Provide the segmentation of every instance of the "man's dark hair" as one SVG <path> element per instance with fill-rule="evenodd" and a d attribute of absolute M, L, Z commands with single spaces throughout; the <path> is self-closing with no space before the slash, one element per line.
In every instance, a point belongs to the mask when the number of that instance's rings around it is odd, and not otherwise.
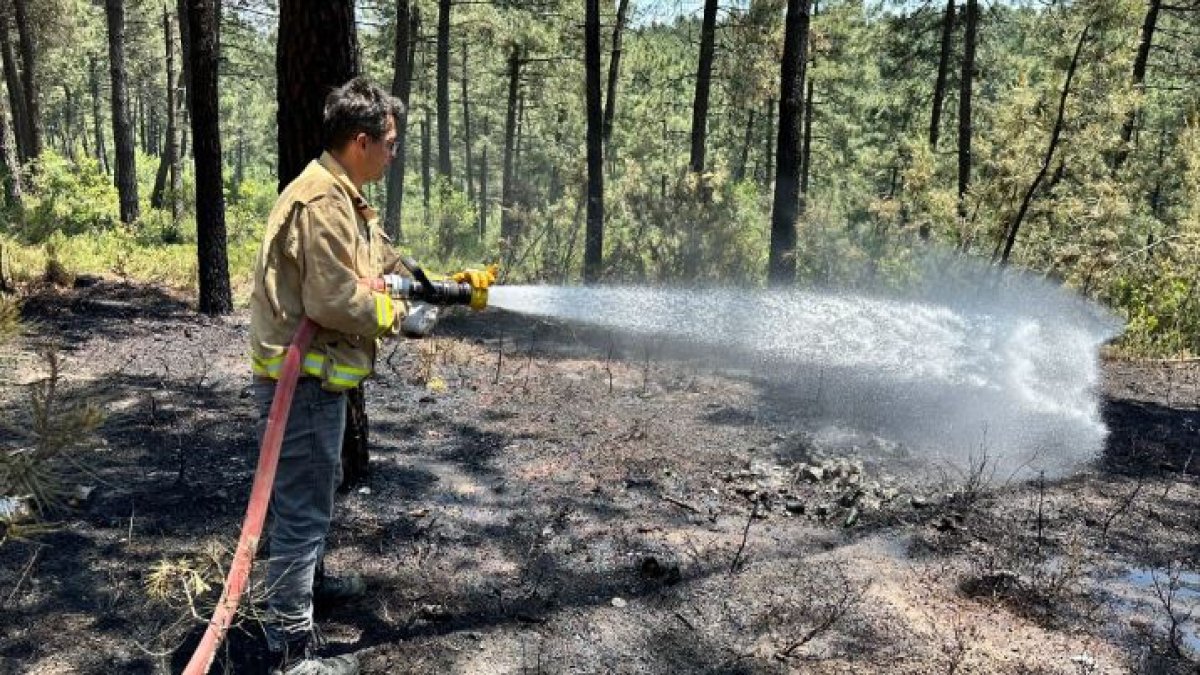
<path fill-rule="evenodd" d="M 362 132 L 374 139 L 381 139 L 386 132 L 387 118 L 392 115 L 397 123 L 404 107 L 400 101 L 363 77 L 357 77 L 332 90 L 325 100 L 323 119 L 324 147 L 328 150 L 338 149 Z"/>

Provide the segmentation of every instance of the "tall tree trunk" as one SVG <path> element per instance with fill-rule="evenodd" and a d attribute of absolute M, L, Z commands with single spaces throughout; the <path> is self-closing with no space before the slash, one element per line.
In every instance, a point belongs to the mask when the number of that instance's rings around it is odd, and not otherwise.
<path fill-rule="evenodd" d="M 794 282 L 796 273 L 797 219 L 804 210 L 804 195 L 800 192 L 803 123 L 802 114 L 805 83 L 810 0 L 788 0 L 781 73 L 779 125 L 777 148 L 777 168 L 772 215 L 768 268 L 768 282 L 774 284 L 788 284 Z"/>
<path fill-rule="evenodd" d="M 603 130 L 603 139 L 606 146 L 611 140 L 615 111 L 616 91 L 619 73 L 619 68 L 622 52 L 622 37 L 628 9 L 629 0 L 618 0 L 616 22 L 613 28 L 611 56 L 608 72 L 606 96 L 604 103 Z"/>
<path fill-rule="evenodd" d="M 971 146 L 972 126 L 972 96 L 975 67 L 976 42 L 978 13 L 978 0 L 966 0 L 964 43 L 960 88 L 958 123 L 958 196 L 957 209 L 961 228 L 965 228 L 965 221 L 967 216 L 966 197 L 970 184 L 972 160 Z"/>
<path fill-rule="evenodd" d="M 38 91 L 38 84 L 36 71 L 37 57 L 32 30 L 27 13 L 27 0 L 14 0 L 15 18 L 19 36 L 22 62 L 22 83 L 30 137 L 29 158 L 34 159 L 39 156 L 42 148 L 42 123 L 39 110 Z"/>
<path fill-rule="evenodd" d="M 432 125 L 430 108 L 426 105 L 424 109 L 424 117 L 421 123 L 421 166 L 423 205 L 423 216 L 426 227 L 431 221 L 431 125 Z"/>
<path fill-rule="evenodd" d="M 932 108 L 929 132 L 929 143 L 931 148 L 936 150 L 940 132 L 942 111 L 945 94 L 945 88 L 953 43 L 952 39 L 955 19 L 956 5 L 956 0 L 948 0 L 944 13 L 941 37 L 939 61 L 932 103 Z"/>
<path fill-rule="evenodd" d="M 691 133 L 691 148 L 689 170 L 695 173 L 703 173 L 705 160 L 706 127 L 712 67 L 714 54 L 716 16 L 718 8 L 717 0 L 705 0 L 701 32 L 701 42 L 694 97 Z"/>
<path fill-rule="evenodd" d="M 200 312 L 211 315 L 226 314 L 232 311 L 232 301 L 228 271 L 222 173 L 222 158 L 218 103 L 219 97 L 218 73 L 219 47 L 217 28 L 219 0 L 188 0 L 188 22 L 191 37 L 190 54 L 194 106 L 191 117 L 196 190 L 197 244 Z"/>
<path fill-rule="evenodd" d="M 520 46 L 512 44 L 508 60 L 508 93 L 506 113 L 502 185 L 501 238 L 511 246 L 515 244 L 516 228 L 513 210 L 514 206 L 513 163 L 516 129 L 518 95 L 520 87 Z"/>
<path fill-rule="evenodd" d="M 488 195 L 488 173 L 489 169 L 488 156 L 488 152 L 489 144 L 485 143 L 481 151 L 479 175 L 479 234 L 481 241 L 485 237 L 487 229 Z"/>
<path fill-rule="evenodd" d="M 602 139 L 601 74 L 600 41 L 600 11 L 599 0 L 585 0 L 585 56 L 587 172 L 587 214 L 583 274 L 584 283 L 594 283 L 600 280 L 602 268 L 603 237 L 604 223 Z"/>
<path fill-rule="evenodd" d="M 384 220 L 385 231 L 398 243 L 403 237 L 401 221 L 403 199 L 410 97 L 415 51 L 419 38 L 420 19 L 418 7 L 410 7 L 409 0 L 397 0 L 395 31 L 395 41 L 393 47 L 393 77 L 391 93 L 403 103 L 403 111 L 396 122 L 397 126 L 396 154 L 390 167 L 387 178 L 387 201 Z"/>
<path fill-rule="evenodd" d="M 187 0 L 177 0 L 177 16 L 180 36 L 181 72 L 181 86 L 184 92 L 183 98 L 185 114 L 190 117 L 191 105 L 191 82 L 190 29 L 187 14 Z M 180 124 L 182 128 L 186 129 L 186 125 Z M 181 155 L 186 154 L 181 150 Z"/>
<path fill-rule="evenodd" d="M 0 165 L 0 169 L 3 173 L 3 192 L 6 205 L 12 214 L 19 220 L 22 207 L 22 194 L 21 169 L 15 146 L 15 127 L 10 130 L 9 124 L 8 105 L 0 98 Z M 4 279 L 0 275 L 0 284 L 4 284 Z"/>
<path fill-rule="evenodd" d="M 810 174 L 813 115 L 814 85 L 812 78 L 808 76 L 806 85 L 807 89 L 804 108 L 803 131 L 800 176 L 800 192 L 801 196 L 798 215 L 803 217 L 806 210 L 806 199 L 808 192 Z"/>
<path fill-rule="evenodd" d="M 22 164 L 30 159 L 31 143 L 28 114 L 22 81 L 17 65 L 16 56 L 9 35 L 7 13 L 0 15 L 0 55 L 3 59 L 4 75 L 13 121 L 14 139 L 19 160 Z"/>
<path fill-rule="evenodd" d="M 76 164 L 75 144 L 76 131 L 73 124 L 73 120 L 72 107 L 71 103 L 74 99 L 72 92 L 69 86 L 65 84 L 63 86 L 64 99 L 68 104 L 61 114 L 61 133 L 63 144 L 63 155 L 67 157 L 71 164 Z"/>
<path fill-rule="evenodd" d="M 766 110 L 766 134 L 764 135 L 763 162 L 764 169 L 763 182 L 764 187 L 770 187 L 774 176 L 774 152 L 777 141 L 775 130 L 775 123 L 776 99 L 768 99 Z"/>
<path fill-rule="evenodd" d="M 124 44 L 124 0 L 105 0 L 110 64 L 113 138 L 116 157 L 116 184 L 119 195 L 121 221 L 128 224 L 137 220 L 139 216 L 138 190 L 135 157 L 135 141 L 132 124 L 130 119 Z"/>
<path fill-rule="evenodd" d="M 465 167 L 466 192 L 471 203 L 475 203 L 475 196 L 473 170 L 472 139 L 468 84 L 468 42 L 464 40 L 462 46 L 462 71 L 461 90 L 463 114 L 464 147 L 465 155 L 464 159 Z"/>
<path fill-rule="evenodd" d="M 1144 91 L 1146 70 L 1159 14 L 1162 4 L 1161 0 L 1150 0 L 1139 37 L 1139 45 L 1132 72 L 1132 86 L 1139 98 Z M 1128 113 L 1121 130 L 1121 143 L 1113 161 L 1113 171 L 1118 170 L 1126 160 L 1130 151 L 1130 145 L 1136 125 L 1137 118 L 1141 108 L 1140 99 Z"/>
<path fill-rule="evenodd" d="M 277 72 L 279 179 L 278 187 L 280 191 L 298 175 L 309 162 L 321 154 L 323 143 L 323 112 L 325 98 L 332 89 L 345 83 L 358 74 L 357 45 L 353 0 L 325 0 L 315 3 L 304 0 L 280 0 L 276 63 Z M 191 36 L 193 41 L 201 39 L 193 30 Z"/>
<path fill-rule="evenodd" d="M 178 94 L 175 69 L 175 46 L 170 11 L 164 5 L 163 14 L 164 49 L 166 72 L 166 134 L 164 151 L 161 155 L 155 183 L 151 198 L 151 207 L 158 209 L 164 208 L 164 193 L 167 187 L 167 178 L 170 174 L 172 224 L 177 226 L 180 217 L 179 198 L 180 185 L 178 165 L 179 143 L 177 124 L 177 112 Z"/>
<path fill-rule="evenodd" d="M 1016 240 L 1019 229 L 1038 190 L 1048 171 L 1061 136 L 1065 114 L 1065 108 L 1071 85 L 1082 49 L 1086 41 L 1090 26 L 1085 27 L 1081 33 L 1067 71 L 1059 102 L 1058 111 L 1046 153 L 1035 178 L 1026 192 L 1018 211 L 1007 231 L 1007 235 L 1000 261 L 1000 265 L 1007 265 L 1009 257 Z"/>
<path fill-rule="evenodd" d="M 449 65 L 450 54 L 449 44 L 451 0 L 438 0 L 439 16 L 437 32 L 437 53 L 436 74 L 438 161 L 438 174 L 449 180 L 451 176 L 450 131 Z"/>
<path fill-rule="evenodd" d="M 89 55 L 89 85 L 92 102 L 93 133 L 95 140 L 96 157 L 103 170 L 108 173 L 110 169 L 103 132 L 101 104 L 100 78 L 95 55 Z"/>

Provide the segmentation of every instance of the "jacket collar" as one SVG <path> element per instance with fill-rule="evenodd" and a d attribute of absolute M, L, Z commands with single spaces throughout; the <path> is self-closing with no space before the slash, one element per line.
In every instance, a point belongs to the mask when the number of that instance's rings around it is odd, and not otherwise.
<path fill-rule="evenodd" d="M 372 208 L 354 185 L 345 169 L 328 151 L 323 151 L 317 162 L 334 177 L 348 193 L 357 212 L 369 223 L 375 221 L 378 216 L 377 212 Z"/>

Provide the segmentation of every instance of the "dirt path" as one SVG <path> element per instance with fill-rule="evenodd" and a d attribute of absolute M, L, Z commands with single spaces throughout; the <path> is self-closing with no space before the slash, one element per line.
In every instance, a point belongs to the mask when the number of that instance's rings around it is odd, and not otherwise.
<path fill-rule="evenodd" d="M 368 600 L 322 619 L 333 648 L 360 654 L 369 673 L 935 673 L 1069 673 L 1196 672 L 1162 640 L 1168 614 L 1154 597 L 1124 595 L 1129 569 L 1196 571 L 1200 552 L 1198 464 L 1187 464 L 1200 428 L 1198 367 L 1106 363 L 1106 418 L 1112 432 L 1105 452 L 1085 472 L 1060 480 L 972 491 L 882 439 L 832 436 L 812 428 L 749 376 L 715 372 L 703 362 L 667 362 L 638 344 L 615 345 L 584 330 L 490 312 L 446 318 L 436 339 L 390 347 L 367 394 L 372 428 L 372 476 L 341 499 L 330 544 L 329 567 L 363 571 L 373 590 Z M 0 546 L 0 673 L 177 673 L 202 625 L 190 613 L 184 578 L 215 580 L 235 538 L 251 477 L 254 421 L 245 366 L 246 318 L 202 319 L 171 294 L 149 287 L 104 282 L 87 289 L 45 292 L 27 302 L 26 315 L 62 345 L 68 395 L 102 404 L 109 415 L 75 480 L 97 488 L 44 534 Z M 220 663 L 231 672 L 255 672 L 259 651 L 249 615 Z M 4 419 L 20 419 L 20 391 L 7 389 Z M 215 589 L 191 598 L 196 611 L 207 617 Z M 1187 576 L 1171 596 L 1188 607 Z M 25 355 L 20 373 L 32 377 L 37 361 Z"/>

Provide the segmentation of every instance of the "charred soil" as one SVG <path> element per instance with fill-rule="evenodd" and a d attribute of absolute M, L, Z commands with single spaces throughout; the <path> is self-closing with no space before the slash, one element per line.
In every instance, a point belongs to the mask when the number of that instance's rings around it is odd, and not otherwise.
<path fill-rule="evenodd" d="M 722 372 L 699 360 L 669 360 L 648 344 L 493 311 L 447 316 L 432 339 L 387 345 L 366 394 L 371 430 L 371 473 L 340 498 L 329 543 L 328 567 L 362 572 L 371 588 L 366 600 L 321 615 L 330 650 L 359 653 L 367 673 L 1053 673 L 1196 672 L 1190 609 L 1200 591 L 1188 585 L 1200 559 L 1200 462 L 1192 457 L 1200 431 L 1200 363 L 1105 362 L 1104 415 L 1111 432 L 1104 453 L 1069 477 L 988 483 L 972 472 L 931 465 L 880 438 L 828 434 L 804 423 L 803 395 L 784 401 L 748 373 Z M 15 359 L 19 382 L 39 377 L 38 346 L 55 343 L 65 363 L 61 397 L 98 404 L 108 413 L 93 442 L 60 469 L 73 497 L 32 532 L 0 543 L 0 673 L 178 673 L 203 629 L 239 530 L 257 451 L 246 361 L 247 317 L 204 318 L 171 292 L 150 286 L 103 280 L 84 289 L 40 289 L 23 306 L 29 330 Z M 212 672 L 257 672 L 261 651 L 252 598 Z M 22 386 L 3 390 L 3 417 L 20 422 L 27 403 Z M 1147 572 L 1153 585 L 1139 597 L 1131 574 Z"/>

